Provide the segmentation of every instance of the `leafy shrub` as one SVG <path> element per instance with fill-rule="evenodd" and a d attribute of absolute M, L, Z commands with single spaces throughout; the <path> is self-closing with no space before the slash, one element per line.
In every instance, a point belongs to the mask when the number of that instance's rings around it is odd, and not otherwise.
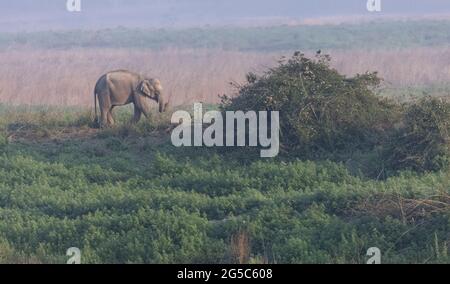
<path fill-rule="evenodd" d="M 342 165 L 330 162 L 264 160 L 241 164 L 211 150 L 210 155 L 192 155 L 189 149 L 157 146 L 156 153 L 136 151 L 132 149 L 139 138 L 130 137 L 121 141 L 124 147 L 117 147 L 112 155 L 81 155 L 101 141 L 94 137 L 85 144 L 71 141 L 49 142 L 43 147 L 38 143 L 11 143 L 0 156 L 0 262 L 66 263 L 66 249 L 75 245 L 82 250 L 82 263 L 211 263 L 234 262 L 239 255 L 242 261 L 266 263 L 309 263 L 314 262 L 365 263 L 367 249 L 375 245 L 383 251 L 383 263 L 398 262 L 448 262 L 448 235 L 450 223 L 448 188 L 448 174 L 443 172 L 420 175 L 409 173 L 383 181 L 366 180 L 351 176 Z M 416 212 L 415 204 L 422 204 Z M 245 236 L 237 237 L 241 231 Z"/>
<path fill-rule="evenodd" d="M 409 169 L 420 171 L 439 170 L 449 166 L 450 148 L 450 103 L 438 98 L 424 98 L 419 101 L 408 106 L 404 114 L 402 125 L 395 134 L 392 140 L 388 146 L 385 154 L 387 157 L 388 163 L 394 170 Z"/>
<path fill-rule="evenodd" d="M 8 144 L 8 140 L 6 131 L 5 131 L 0 128 L 0 148 L 6 146 Z"/>
<path fill-rule="evenodd" d="M 247 75 L 247 82 L 243 85 L 238 85 L 238 96 L 231 98 L 226 96 L 222 97 L 222 109 L 227 110 L 264 110 L 280 112 L 281 144 L 285 149 L 307 157 L 328 155 L 335 152 L 370 148 L 377 144 L 381 136 L 386 135 L 386 130 L 390 128 L 396 114 L 394 106 L 387 101 L 379 98 L 374 94 L 374 90 L 379 86 L 380 80 L 376 73 L 368 73 L 348 78 L 330 67 L 330 57 L 319 52 L 314 59 L 306 58 L 301 52 L 296 52 L 293 57 L 287 60 L 282 59 L 277 67 L 271 69 L 260 76 L 252 73 Z"/>

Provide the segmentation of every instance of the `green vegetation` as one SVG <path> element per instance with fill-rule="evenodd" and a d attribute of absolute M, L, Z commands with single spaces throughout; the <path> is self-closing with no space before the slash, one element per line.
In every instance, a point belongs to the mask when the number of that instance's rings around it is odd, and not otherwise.
<path fill-rule="evenodd" d="M 435 99 L 423 98 L 418 102 L 407 106 L 402 121 L 402 125 L 396 132 L 385 154 L 389 160 L 389 164 L 396 169 L 400 169 L 409 168 L 417 171 L 436 170 L 448 168 L 449 164 L 450 150 L 450 104 L 445 102 L 441 99 Z"/>
<path fill-rule="evenodd" d="M 224 97 L 223 104 L 225 110 L 267 110 L 280 112 L 281 134 L 281 143 L 290 153 L 310 158 L 339 151 L 353 151 L 359 149 L 373 148 L 379 138 L 393 122 L 395 115 L 394 106 L 387 101 L 379 99 L 372 91 L 381 83 L 376 73 L 360 75 L 352 78 L 348 78 L 329 66 L 331 58 L 327 55 L 317 54 L 315 59 L 311 60 L 297 51 L 292 58 L 280 61 L 279 65 L 260 76 L 252 73 L 248 74 L 246 84 L 237 86 L 239 95 L 232 98 Z"/>
<path fill-rule="evenodd" d="M 428 46 L 448 46 L 449 39 L 448 32 L 450 25 L 450 21 L 424 21 L 375 22 L 367 23 L 334 25 L 257 27 L 247 28 L 237 27 L 174 29 L 158 29 L 154 30 L 119 28 L 96 31 L 57 31 L 10 34 L 6 33 L 0 34 L 0 47 L 7 47 L 13 45 L 23 45 L 35 48 L 64 48 L 87 47 L 128 48 L 143 48 L 162 49 L 170 47 L 183 48 L 217 48 L 229 50 L 256 51 L 316 50 L 321 49 L 357 49 L 398 48 Z"/>
<path fill-rule="evenodd" d="M 84 263 L 230 263 L 241 262 L 264 263 L 364 263 L 367 259 L 366 252 L 369 247 L 379 247 L 382 252 L 382 262 L 423 263 L 450 263 L 448 251 L 450 224 L 449 173 L 444 171 L 419 175 L 407 171 L 383 181 L 370 180 L 351 175 L 344 165 L 326 161 L 317 162 L 279 159 L 263 161 L 229 153 L 218 153 L 215 149 L 173 148 L 163 132 L 148 131 L 159 129 L 155 123 L 142 122 L 135 128 L 121 127 L 103 131 L 90 129 L 85 121 L 89 115 L 70 110 L 63 116 L 60 110 L 47 111 L 47 117 L 54 117 L 46 122 L 38 112 L 26 112 L 29 121 L 17 129 L 17 120 L 26 114 L 10 110 L 1 115 L 4 134 L 10 137 L 10 143 L 0 145 L 0 262 L 63 263 L 67 260 L 65 253 L 69 247 L 80 247 Z M 31 124 L 42 128 L 25 127 Z"/>
<path fill-rule="evenodd" d="M 259 110 L 280 111 L 280 142 L 286 156 L 317 160 L 329 159 L 337 161 L 353 161 L 355 152 L 361 153 L 356 160 L 369 165 L 367 169 L 361 169 L 365 175 L 379 178 L 389 176 L 393 171 L 406 170 L 422 171 L 448 169 L 450 153 L 450 104 L 443 99 L 426 97 L 415 103 L 410 101 L 401 105 L 391 100 L 376 95 L 381 79 L 374 73 L 359 74 L 354 77 L 346 77 L 330 66 L 331 57 L 318 52 L 313 60 L 299 52 L 295 52 L 292 58 L 280 60 L 279 65 L 260 75 L 249 73 L 245 84 L 235 85 L 238 95 L 233 97 L 223 96 L 221 108 L 225 111 L 239 111 Z"/>

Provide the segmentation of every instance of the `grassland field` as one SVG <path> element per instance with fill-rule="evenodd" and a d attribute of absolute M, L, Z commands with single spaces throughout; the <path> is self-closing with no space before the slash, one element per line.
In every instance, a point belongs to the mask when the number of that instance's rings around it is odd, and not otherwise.
<path fill-rule="evenodd" d="M 378 70 L 385 80 L 380 95 L 404 101 L 425 95 L 448 97 L 450 72 L 449 21 L 415 21 L 389 23 L 377 22 L 354 25 L 288 26 L 257 28 L 238 28 L 232 27 L 180 30 L 150 30 L 121 28 L 99 31 L 53 31 L 29 33 L 0 33 L 0 263 L 63 263 L 67 262 L 66 250 L 71 247 L 80 247 L 82 263 L 366 263 L 368 248 L 379 247 L 383 263 L 450 263 L 450 172 L 444 171 L 419 173 L 404 171 L 378 179 L 366 174 L 367 163 L 377 163 L 365 154 L 355 152 L 351 159 L 314 161 L 296 159 L 284 154 L 269 160 L 259 159 L 258 152 L 248 149 L 176 148 L 170 143 L 169 123 L 170 113 L 155 115 L 135 126 L 127 126 L 132 109 L 126 106 L 115 113 L 118 126 L 108 129 L 93 129 L 93 87 L 99 76 L 108 70 L 124 68 L 160 77 L 173 107 L 189 109 L 194 101 L 210 103 L 209 108 L 217 108 L 218 95 L 235 93 L 229 82 L 242 82 L 249 71 L 259 72 L 274 66 L 281 56 L 290 56 L 295 49 L 311 54 L 320 49 L 332 55 L 334 67 L 346 75 Z"/>
<path fill-rule="evenodd" d="M 96 130 L 89 127 L 91 117 L 89 111 L 77 109 L 14 110 L 3 108 L 0 115 L 2 132 L 0 175 L 0 262 L 39 263 L 65 263 L 67 247 L 81 248 L 83 263 L 365 263 L 367 249 L 374 246 L 381 249 L 383 263 L 449 263 L 448 249 L 450 225 L 449 172 L 419 174 L 405 172 L 383 181 L 349 173 L 346 163 L 302 161 L 282 156 L 274 160 L 261 160 L 250 150 L 228 151 L 200 148 L 174 148 L 166 130 L 168 118 L 156 116 L 133 127 L 121 126 L 105 130 Z M 123 110 L 117 114 L 120 123 L 125 123 L 131 110 Z"/>

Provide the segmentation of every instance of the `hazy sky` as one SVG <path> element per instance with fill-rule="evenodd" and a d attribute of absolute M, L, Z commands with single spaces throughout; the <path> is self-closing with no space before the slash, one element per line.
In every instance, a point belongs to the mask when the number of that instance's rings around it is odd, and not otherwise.
<path fill-rule="evenodd" d="M 82 12 L 70 13 L 66 10 L 66 0 L 0 0 L 0 31 L 34 30 L 84 28 L 103 28 L 120 26 L 139 27 L 168 27 L 218 25 L 265 23 L 269 24 L 279 22 L 283 19 L 300 20 L 307 18 L 359 15 L 370 17 L 382 15 L 409 15 L 450 14 L 450 0 L 380 0 L 382 4 L 382 13 L 369 13 L 366 8 L 367 0 L 80 0 Z"/>

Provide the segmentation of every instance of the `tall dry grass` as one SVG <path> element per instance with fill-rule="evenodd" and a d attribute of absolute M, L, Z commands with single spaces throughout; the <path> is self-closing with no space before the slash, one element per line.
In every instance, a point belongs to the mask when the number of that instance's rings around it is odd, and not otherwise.
<path fill-rule="evenodd" d="M 248 71 L 260 72 L 276 64 L 277 59 L 284 54 L 211 50 L 180 50 L 176 49 L 160 51 L 148 50 L 106 49 L 35 50 L 8 50 L 0 51 L 0 103 L 42 105 L 77 106 L 93 106 L 93 89 L 97 79 L 105 72 L 116 69 L 127 69 L 160 78 L 173 105 L 177 105 L 200 101 L 208 103 L 218 102 L 218 94 L 233 93 L 229 81 L 243 81 Z M 450 82 L 450 48 L 415 48 L 415 49 L 373 51 L 327 51 L 333 56 L 333 65 L 339 70 L 349 75 L 369 71 L 378 71 L 390 85 L 399 86 Z"/>
<path fill-rule="evenodd" d="M 163 51 L 141 50 L 95 49 L 74 49 L 62 51 L 49 50 L 29 51 L 25 50 L 0 52 L 0 102 L 16 104 L 80 105 L 85 106 L 93 104 L 93 89 L 98 78 L 107 71 L 118 69 L 127 69 L 161 79 L 164 89 L 173 104 L 181 104 L 194 101 L 215 102 L 219 93 L 230 92 L 228 82 L 234 80 L 241 80 L 248 71 L 259 67 L 267 68 L 266 64 L 270 65 L 274 59 L 270 56 L 255 53 L 251 54 L 208 50 L 167 50 Z"/>
<path fill-rule="evenodd" d="M 384 78 L 386 83 L 399 87 L 415 85 L 424 85 L 446 83 L 450 83 L 450 47 L 441 47 L 439 48 L 418 48 L 376 51 L 355 50 L 350 52 L 331 52 L 333 59 L 333 65 L 339 70 L 345 74 L 350 74 L 361 73 L 367 71 L 379 71 L 380 75 Z"/>

